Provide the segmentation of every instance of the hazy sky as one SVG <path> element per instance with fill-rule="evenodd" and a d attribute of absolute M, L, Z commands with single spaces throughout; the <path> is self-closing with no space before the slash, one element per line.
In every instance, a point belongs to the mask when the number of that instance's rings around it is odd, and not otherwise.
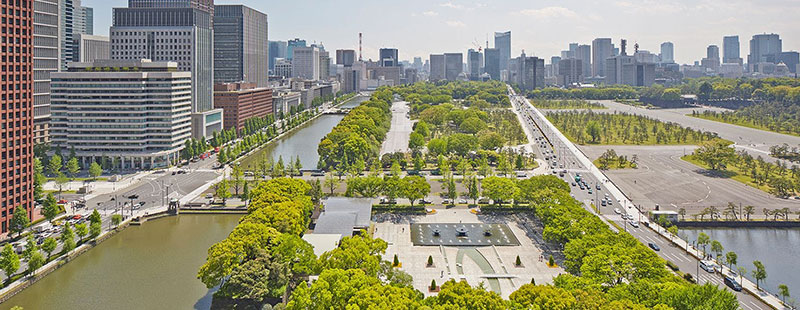
<path fill-rule="evenodd" d="M 722 37 L 726 35 L 740 35 L 741 57 L 746 59 L 751 35 L 759 33 L 777 33 L 781 35 L 784 50 L 800 50 L 800 1 L 796 0 L 505 0 L 452 0 L 448 1 L 434 0 L 268 0 L 217 0 L 216 4 L 243 4 L 269 14 L 269 40 L 285 40 L 297 37 L 305 39 L 309 42 L 322 42 L 329 51 L 341 48 L 357 48 L 359 31 L 364 34 L 364 59 L 377 59 L 377 49 L 381 47 L 398 47 L 401 60 L 411 60 L 414 55 L 427 59 L 430 53 L 463 52 L 477 44 L 484 47 L 488 34 L 490 46 L 493 46 L 493 32 L 512 30 L 512 55 L 516 56 L 524 49 L 527 54 L 549 58 L 567 48 L 570 41 L 588 45 L 595 37 L 611 37 L 618 47 L 620 38 L 628 38 L 630 51 L 637 41 L 641 48 L 658 54 L 661 42 L 670 41 L 675 44 L 675 58 L 678 63 L 690 63 L 705 56 L 706 47 L 712 43 L 722 47 Z M 94 8 L 96 34 L 107 35 L 110 24 L 111 8 L 127 6 L 127 0 L 83 0 L 83 5 Z"/>

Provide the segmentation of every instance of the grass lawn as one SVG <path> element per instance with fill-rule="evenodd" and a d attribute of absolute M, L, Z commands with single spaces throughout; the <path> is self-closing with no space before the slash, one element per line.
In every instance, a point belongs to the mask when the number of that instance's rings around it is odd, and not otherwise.
<path fill-rule="evenodd" d="M 697 114 L 685 114 L 688 116 L 702 119 L 724 123 L 761 130 L 766 131 L 773 132 L 795 136 L 800 136 L 800 134 L 788 131 L 775 131 L 765 126 L 758 125 L 748 121 L 742 120 L 732 120 L 724 119 L 718 116 L 711 115 Z"/>
<path fill-rule="evenodd" d="M 45 195 L 51 193 L 55 194 L 53 195 L 58 195 L 60 191 L 56 190 L 45 190 L 44 193 Z M 61 191 L 61 194 L 76 194 L 77 191 L 73 190 L 65 190 Z"/>
<path fill-rule="evenodd" d="M 108 179 L 109 178 L 103 177 L 93 178 L 89 177 L 83 178 L 75 177 L 77 178 L 69 178 L 70 181 L 107 181 Z M 56 181 L 56 178 L 52 178 L 48 177 L 47 180 L 48 181 Z"/>
<path fill-rule="evenodd" d="M 759 185 L 751 178 L 749 174 L 742 171 L 735 165 L 731 165 L 727 167 L 727 170 L 716 172 L 718 176 L 735 180 L 748 186 L 761 190 L 765 192 L 770 193 L 771 187 L 767 185 Z M 693 155 L 687 155 L 680 158 L 685 161 L 686 161 L 704 169 L 709 170 L 710 168 L 707 164 L 701 161 L 696 159 Z"/>

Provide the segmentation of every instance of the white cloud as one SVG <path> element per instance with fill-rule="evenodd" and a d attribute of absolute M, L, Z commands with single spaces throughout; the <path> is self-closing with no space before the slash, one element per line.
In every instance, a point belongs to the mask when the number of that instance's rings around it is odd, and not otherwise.
<path fill-rule="evenodd" d="M 440 15 L 436 12 L 432 11 L 426 11 L 422 13 L 422 15 L 427 16 L 434 17 L 432 16 L 436 16 Z"/>
<path fill-rule="evenodd" d="M 638 1 L 634 2 L 624 1 L 618 1 L 613 4 L 619 7 L 625 9 L 630 13 L 641 13 L 658 14 L 660 15 L 668 13 L 677 13 L 685 11 L 688 9 L 686 6 L 678 3 L 666 3 L 658 1 L 647 0 L 643 1 Z M 699 4 L 697 8 L 700 9 L 704 8 L 708 9 L 710 6 L 703 4 Z"/>
<path fill-rule="evenodd" d="M 440 5 L 441 7 L 445 7 L 455 9 L 463 9 L 466 8 L 462 5 L 455 4 L 451 2 L 447 2 Z"/>
<path fill-rule="evenodd" d="M 551 6 L 539 9 L 528 9 L 520 11 L 519 14 L 527 16 L 539 18 L 543 19 L 554 18 L 574 18 L 578 16 L 576 12 L 564 7 Z"/>
<path fill-rule="evenodd" d="M 466 27 L 466 24 L 460 21 L 447 21 L 446 24 L 451 27 Z"/>

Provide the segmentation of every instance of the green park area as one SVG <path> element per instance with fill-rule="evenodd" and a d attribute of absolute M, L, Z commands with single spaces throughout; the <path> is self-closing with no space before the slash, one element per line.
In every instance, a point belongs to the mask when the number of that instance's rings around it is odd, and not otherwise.
<path fill-rule="evenodd" d="M 699 131 L 683 127 L 675 123 L 661 121 L 643 116 L 624 113 L 596 113 L 592 111 L 566 111 L 568 112 L 547 113 L 547 118 L 564 134 L 572 141 L 579 144 L 610 145 L 676 145 L 697 144 L 717 138 L 715 133 Z"/>
<path fill-rule="evenodd" d="M 608 108 L 599 103 L 594 103 L 584 100 L 575 99 L 569 100 L 565 99 L 557 100 L 531 99 L 530 101 L 532 105 L 540 109 L 550 109 L 554 110 L 567 109 L 606 109 Z"/>
<path fill-rule="evenodd" d="M 631 158 L 623 155 L 617 155 L 615 150 L 610 149 L 605 152 L 597 159 L 593 162 L 599 169 L 603 170 L 626 169 L 634 169 L 638 168 L 637 161 L 637 155 L 634 154 Z"/>

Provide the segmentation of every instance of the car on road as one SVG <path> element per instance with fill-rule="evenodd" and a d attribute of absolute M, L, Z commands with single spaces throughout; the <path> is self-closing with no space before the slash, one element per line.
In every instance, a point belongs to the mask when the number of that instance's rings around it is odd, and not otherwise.
<path fill-rule="evenodd" d="M 468 204 L 468 201 L 465 199 L 459 199 L 458 203 L 461 204 Z"/>
<path fill-rule="evenodd" d="M 724 282 L 725 284 L 733 290 L 738 292 L 742 291 L 742 286 L 734 279 L 730 277 L 725 277 Z"/>
<path fill-rule="evenodd" d="M 588 188 L 588 194 L 593 194 L 593 190 L 590 188 Z"/>
<path fill-rule="evenodd" d="M 205 197 L 207 199 L 213 199 L 213 194 L 211 193 L 207 193 Z"/>
<path fill-rule="evenodd" d="M 325 176 L 325 172 L 323 171 L 315 171 L 311 173 L 311 176 L 314 177 L 320 177 Z"/>
<path fill-rule="evenodd" d="M 600 191 L 601 189 L 601 187 L 598 183 L 596 186 L 596 190 Z"/>
<path fill-rule="evenodd" d="M 704 260 L 700 262 L 700 268 L 704 270 L 709 273 L 714 273 L 715 271 L 716 265 L 715 263 L 711 261 Z"/>
<path fill-rule="evenodd" d="M 657 244 L 653 243 L 648 243 L 648 246 L 655 251 L 660 251 L 660 248 Z"/>
<path fill-rule="evenodd" d="M 61 199 L 56 203 L 61 204 L 66 204 L 68 201 L 64 199 Z"/>
<path fill-rule="evenodd" d="M 607 202 L 604 200 L 601 201 L 601 206 L 605 207 L 606 205 L 607 207 Z"/>
<path fill-rule="evenodd" d="M 632 221 L 629 221 L 629 223 L 632 227 L 637 228 L 639 228 L 639 226 L 638 222 L 634 221 L 630 220 Z"/>
<path fill-rule="evenodd" d="M 617 208 L 615 208 L 614 211 L 616 214 L 621 214 L 621 211 Z"/>
<path fill-rule="evenodd" d="M 429 199 L 425 198 L 423 198 L 419 200 L 420 204 L 430 204 L 432 203 Z"/>
<path fill-rule="evenodd" d="M 571 184 L 574 188 L 577 184 L 575 182 L 572 182 Z"/>

